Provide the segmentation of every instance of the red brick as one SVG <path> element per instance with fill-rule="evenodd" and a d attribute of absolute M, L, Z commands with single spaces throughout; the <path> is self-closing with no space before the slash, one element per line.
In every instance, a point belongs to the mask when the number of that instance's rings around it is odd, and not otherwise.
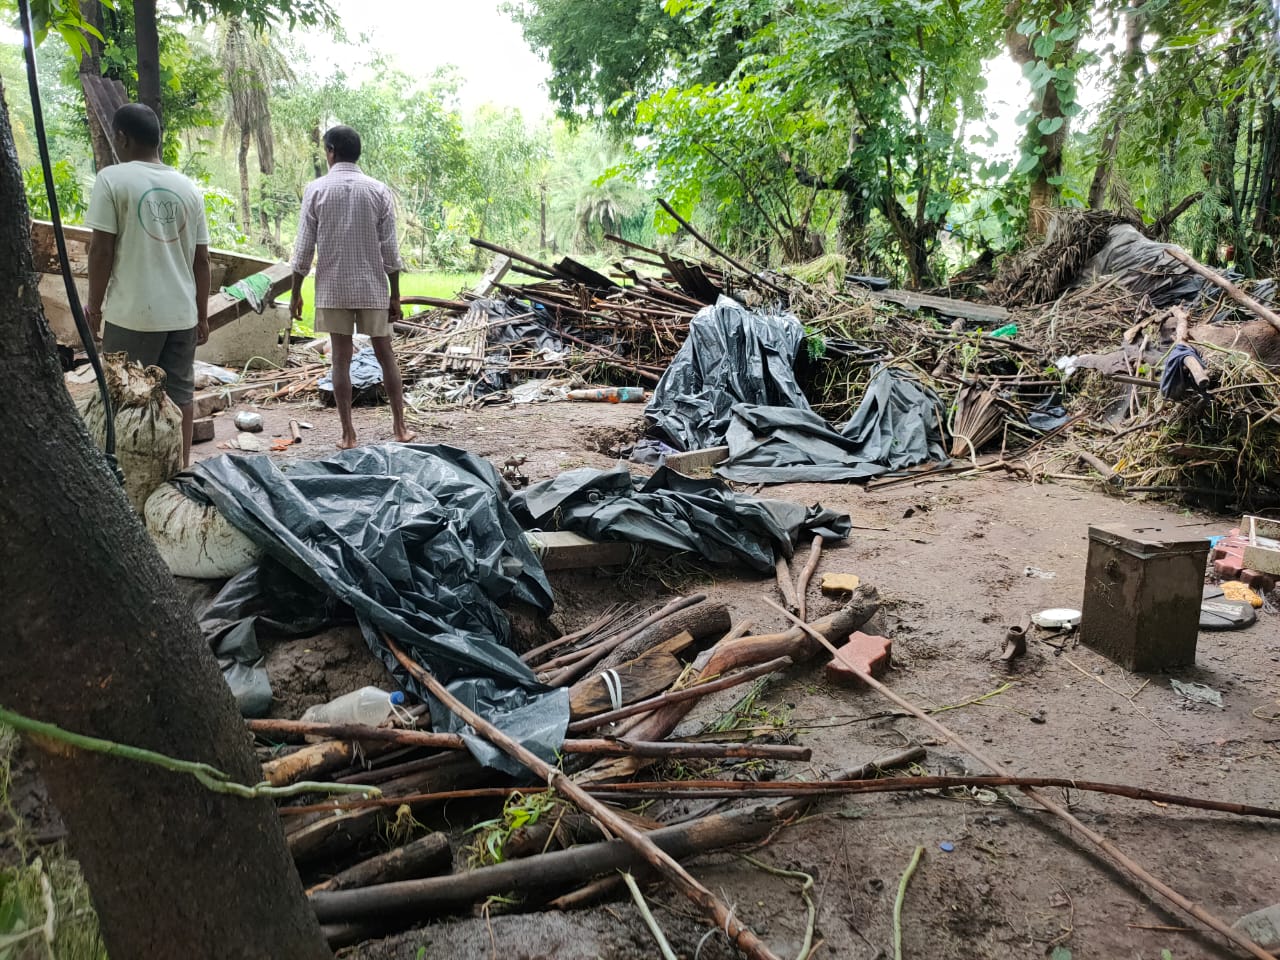
<path fill-rule="evenodd" d="M 1219 559 L 1214 561 L 1213 565 L 1215 573 L 1223 580 L 1236 580 L 1241 579 L 1243 560 L 1239 557 L 1230 557 L 1232 558 Z"/>
<path fill-rule="evenodd" d="M 839 648 L 841 653 L 846 655 L 864 672 L 878 678 L 884 674 L 891 664 L 892 641 L 884 637 L 855 632 L 850 637 L 847 643 Z M 833 658 L 826 668 L 829 680 L 855 685 L 862 685 L 860 680 L 841 658 Z"/>
<path fill-rule="evenodd" d="M 1261 592 L 1269 592 L 1274 589 L 1277 581 L 1274 575 L 1248 569 L 1243 569 L 1237 578 L 1255 590 Z"/>

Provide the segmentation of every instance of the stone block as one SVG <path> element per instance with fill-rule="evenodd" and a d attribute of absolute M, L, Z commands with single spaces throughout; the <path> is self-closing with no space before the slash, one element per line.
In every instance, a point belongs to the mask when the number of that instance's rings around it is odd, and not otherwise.
<path fill-rule="evenodd" d="M 215 424 L 212 417 L 197 419 L 193 422 L 193 426 L 192 443 L 201 443 L 213 441 L 215 433 Z"/>
<path fill-rule="evenodd" d="M 851 594 L 857 590 L 861 582 L 860 577 L 851 574 L 841 573 L 827 573 L 822 576 L 821 587 L 822 593 L 829 596 L 841 596 L 845 594 Z"/>

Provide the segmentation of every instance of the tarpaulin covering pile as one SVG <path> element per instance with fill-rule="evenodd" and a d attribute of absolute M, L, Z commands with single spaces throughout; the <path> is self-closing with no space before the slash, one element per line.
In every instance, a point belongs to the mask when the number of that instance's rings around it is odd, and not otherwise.
<path fill-rule="evenodd" d="M 874 376 L 854 416 L 837 431 L 811 409 L 792 369 L 805 334 L 800 322 L 791 314 L 763 315 L 753 313 L 731 299 L 721 298 L 715 307 L 705 308 L 691 323 L 689 337 L 658 384 L 646 413 L 652 425 L 683 451 L 727 444 L 730 457 L 716 470 L 722 477 L 741 482 L 776 483 L 866 479 L 929 461 L 946 462 L 942 436 L 943 408 L 938 396 L 903 370 L 885 367 Z"/>
<path fill-rule="evenodd" d="M 510 626 L 498 603 L 512 598 L 549 612 L 553 599 L 542 568 L 501 496 L 501 479 L 490 463 L 449 446 L 390 445 L 345 451 L 329 459 L 276 464 L 267 457 L 219 457 L 201 463 L 178 479 L 188 495 L 214 504 L 221 513 L 267 553 L 263 567 L 231 580 L 211 606 L 202 624 L 220 656 L 241 662 L 228 679 L 250 680 L 260 691 L 265 677 L 247 676 L 243 660 L 254 653 L 253 626 L 284 623 L 307 608 L 306 588 L 353 611 L 369 646 L 404 687 L 431 703 L 433 729 L 460 732 L 481 763 L 514 773 L 520 769 L 460 725 L 453 715 L 429 699 L 389 652 L 380 634 L 385 632 L 474 709 L 549 761 L 562 742 L 569 715 L 567 691 L 544 689 L 506 643 Z M 323 603 L 311 607 L 307 633 L 324 625 Z"/>
<path fill-rule="evenodd" d="M 710 562 L 720 564 L 742 562 L 761 572 L 773 571 L 775 555 L 789 556 L 802 533 L 834 540 L 848 537 L 850 518 L 819 506 L 806 507 L 797 503 L 736 495 L 721 480 L 689 478 L 662 467 L 649 478 L 633 476 L 622 464 L 611 470 L 577 469 L 531 486 L 513 497 L 510 506 L 517 519 L 529 529 L 557 527 L 599 541 L 621 541 L 698 554 Z"/>

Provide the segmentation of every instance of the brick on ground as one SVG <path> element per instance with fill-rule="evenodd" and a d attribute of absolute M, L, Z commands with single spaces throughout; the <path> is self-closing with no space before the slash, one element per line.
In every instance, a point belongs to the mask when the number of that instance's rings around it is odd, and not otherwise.
<path fill-rule="evenodd" d="M 878 679 L 887 671 L 891 664 L 892 641 L 884 637 L 855 632 L 839 650 L 850 657 L 862 671 Z M 863 684 L 860 678 L 839 658 L 833 658 L 826 668 L 828 677 L 833 681 L 859 686 Z"/>

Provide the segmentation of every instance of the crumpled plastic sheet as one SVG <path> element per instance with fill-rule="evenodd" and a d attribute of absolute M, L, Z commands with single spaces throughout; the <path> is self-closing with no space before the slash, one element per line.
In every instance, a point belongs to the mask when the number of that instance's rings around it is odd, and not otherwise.
<path fill-rule="evenodd" d="M 353 355 L 350 374 L 353 392 L 359 392 L 380 385 L 383 380 L 382 370 L 371 345 L 360 349 Z M 333 394 L 332 373 L 328 372 L 317 382 L 317 388 L 320 392 Z"/>
<path fill-rule="evenodd" d="M 734 407 L 739 404 L 809 410 L 809 405 L 794 376 L 793 365 L 805 335 L 800 321 L 790 314 L 764 315 L 751 312 L 736 301 L 722 296 L 714 306 L 702 309 L 691 321 L 688 337 L 659 381 L 645 415 L 677 450 L 688 451 L 722 444 L 732 421 Z"/>
<path fill-rule="evenodd" d="M 811 410 L 737 406 L 726 439 L 730 456 L 716 470 L 721 477 L 740 482 L 785 483 L 867 479 L 929 461 L 944 463 L 949 460 L 942 444 L 942 404 L 937 395 L 904 371 L 885 366 L 873 376 L 855 413 L 837 432 Z"/>
<path fill-rule="evenodd" d="M 873 377 L 857 410 L 847 423 L 836 430 L 812 410 L 795 377 L 793 366 L 804 337 L 803 327 L 791 314 L 757 315 L 731 299 L 722 297 L 715 307 L 702 310 L 691 323 L 688 338 L 659 383 L 645 412 L 652 425 L 676 447 L 688 450 L 727 444 L 730 456 L 715 471 L 724 478 L 747 483 L 821 482 L 866 479 L 929 461 L 944 463 L 948 460 L 942 441 L 943 406 L 938 396 L 905 371 L 883 366 Z"/>
<path fill-rule="evenodd" d="M 756 498 L 735 494 L 719 479 L 689 479 L 663 466 L 650 477 L 636 477 L 622 464 L 608 470 L 581 468 L 531 486 L 511 499 L 511 510 L 525 529 L 563 529 L 600 541 L 622 541 L 696 554 L 715 564 L 744 563 L 761 572 L 773 571 L 776 554 L 789 557 L 801 535 L 820 535 L 829 540 L 846 538 L 851 528 L 849 517 L 817 505 L 807 507 L 787 501 Z"/>
<path fill-rule="evenodd" d="M 433 728 L 460 733 L 479 762 L 515 775 L 524 772 L 427 695 L 394 658 L 380 636 L 384 631 L 465 703 L 550 763 L 563 740 L 569 716 L 567 690 L 547 690 L 507 645 L 510 624 L 498 604 L 512 598 L 549 612 L 553 598 L 541 566 L 501 495 L 503 481 L 490 463 L 449 446 L 389 445 L 344 451 L 328 459 L 277 464 L 268 457 L 221 457 L 202 462 L 176 480 L 190 497 L 212 503 L 274 561 L 331 602 L 351 607 L 371 650 L 385 663 L 400 685 L 430 703 Z M 231 580 L 206 615 L 205 632 L 222 658 L 242 665 L 256 643 L 243 620 L 282 622 L 297 614 L 298 596 L 281 597 L 265 588 L 270 571 L 264 566 L 255 582 L 249 573 Z M 319 627 L 309 619 L 307 633 Z"/>

